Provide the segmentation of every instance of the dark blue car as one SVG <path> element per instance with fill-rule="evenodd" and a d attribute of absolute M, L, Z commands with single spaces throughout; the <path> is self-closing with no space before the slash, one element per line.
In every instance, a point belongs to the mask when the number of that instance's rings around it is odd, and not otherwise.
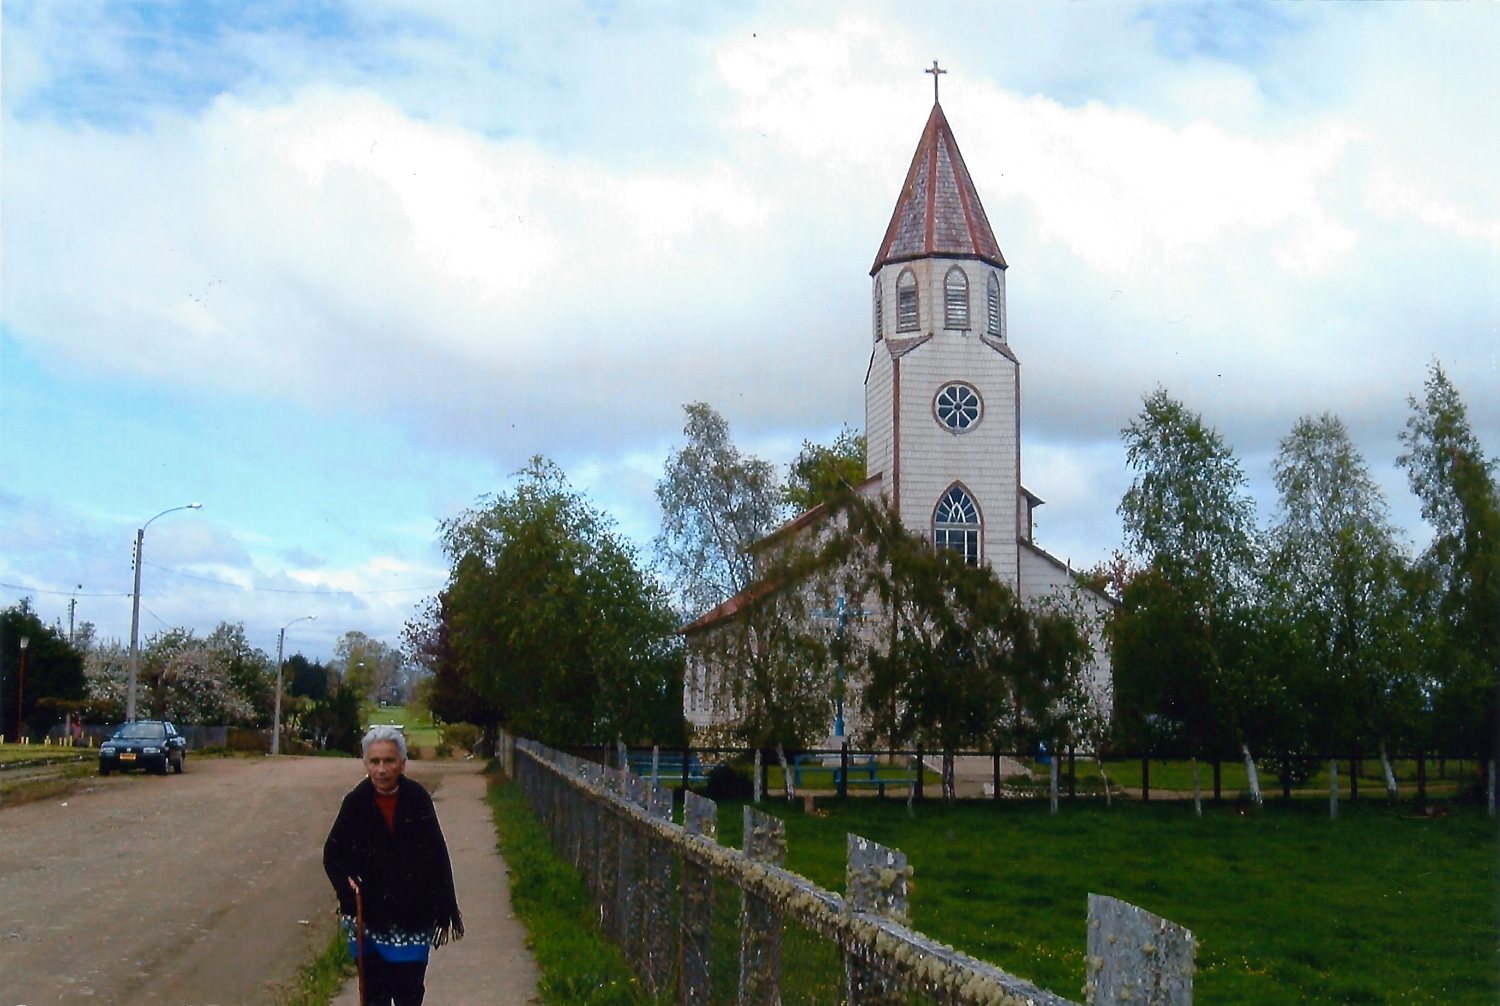
<path fill-rule="evenodd" d="M 186 740 L 169 721 L 139 720 L 122 725 L 99 747 L 99 770 L 101 775 L 108 775 L 115 770 L 124 771 L 134 768 L 146 768 L 157 774 L 166 774 L 169 768 L 177 774 L 184 772 Z"/>

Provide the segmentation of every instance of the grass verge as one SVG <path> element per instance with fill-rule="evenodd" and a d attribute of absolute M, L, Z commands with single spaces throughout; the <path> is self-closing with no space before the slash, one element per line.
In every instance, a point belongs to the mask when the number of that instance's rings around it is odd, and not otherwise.
<path fill-rule="evenodd" d="M 335 927 L 328 943 L 322 951 L 298 973 L 294 990 L 284 1006 L 327 1006 L 343 987 L 344 983 L 356 973 L 355 963 L 349 955 L 346 940 L 341 930 Z"/>
<path fill-rule="evenodd" d="M 577 872 L 556 857 L 545 833 L 515 782 L 494 774 L 489 792 L 500 852 L 509 867 L 512 910 L 528 929 L 528 942 L 541 972 L 537 995 L 544 1006 L 640 1006 L 650 1002 L 618 950 L 599 933 L 593 915 L 592 899 Z"/>

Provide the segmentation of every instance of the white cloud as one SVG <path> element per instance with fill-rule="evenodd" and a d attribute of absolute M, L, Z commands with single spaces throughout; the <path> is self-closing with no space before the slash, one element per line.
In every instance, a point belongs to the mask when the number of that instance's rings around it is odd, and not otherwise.
<path fill-rule="evenodd" d="M 546 43 L 494 71 L 509 15 L 483 10 L 473 32 L 428 33 L 397 46 L 416 68 L 406 75 L 287 68 L 262 45 L 264 88 L 236 87 L 202 104 L 140 109 L 141 128 L 118 131 L 35 115 L 6 117 L 4 322 L 12 336 L 40 354 L 104 377 L 139 374 L 172 385 L 294 400 L 313 410 L 394 416 L 421 442 L 476 447 L 511 468 L 535 451 L 562 458 L 640 541 L 653 531 L 652 473 L 680 425 L 680 403 L 706 398 L 728 414 L 744 444 L 784 460 L 804 437 L 862 421 L 869 267 L 927 110 L 928 87 L 916 74 L 944 40 L 969 53 L 944 81 L 944 104 L 1010 263 L 1011 332 L 1025 365 L 1027 429 L 1044 444 L 1026 478 L 1049 501 L 1047 527 L 1087 544 L 1111 526 L 1115 487 L 1099 465 L 1143 391 L 1163 382 L 1252 450 L 1265 449 L 1300 413 L 1333 409 L 1385 444 L 1433 353 L 1451 364 L 1492 450 L 1498 424 L 1495 263 L 1500 231 L 1493 102 L 1479 100 L 1497 72 L 1480 61 L 1495 22 L 1464 13 L 1312 14 L 1237 61 L 1200 52 L 1162 57 L 1133 9 L 1006 8 L 1019 29 L 1008 34 L 980 7 L 914 21 L 901 8 L 756 12 L 756 28 L 627 16 L 606 36 L 577 11 L 552 34 L 540 14 L 521 17 Z M 382 571 L 334 558 L 290 582 L 372 586 Z M 1033 75 L 1016 81 L 984 62 L 990 34 Z M 582 51 L 576 75 L 544 76 L 540 54 Z M 252 559 L 269 570 L 278 548 L 242 531 Z M 612 92 L 597 80 L 628 64 L 650 67 Z M 41 93 L 47 69 L 26 64 L 26 89 Z"/>

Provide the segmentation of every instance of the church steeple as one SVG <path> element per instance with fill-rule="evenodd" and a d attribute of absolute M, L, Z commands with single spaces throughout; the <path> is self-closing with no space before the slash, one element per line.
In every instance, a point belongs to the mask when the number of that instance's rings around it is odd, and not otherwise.
<path fill-rule="evenodd" d="M 976 259 L 1002 269 L 1007 266 L 941 106 L 935 102 L 912 161 L 903 189 L 870 273 L 873 277 L 886 264 L 933 256 L 963 259 Z"/>

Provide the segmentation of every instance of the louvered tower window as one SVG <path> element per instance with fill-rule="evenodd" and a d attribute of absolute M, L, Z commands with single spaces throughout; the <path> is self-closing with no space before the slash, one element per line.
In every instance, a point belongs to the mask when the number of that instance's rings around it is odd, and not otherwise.
<path fill-rule="evenodd" d="M 881 281 L 877 277 L 874 289 L 874 336 L 876 341 L 882 340 L 884 335 L 883 320 L 883 291 Z"/>
<path fill-rule="evenodd" d="M 947 549 L 956 551 L 966 563 L 972 566 L 978 566 L 980 561 L 980 532 L 981 524 L 978 509 L 971 496 L 959 485 L 951 486 L 940 500 L 934 514 L 934 546 L 940 550 Z"/>
<path fill-rule="evenodd" d="M 919 325 L 917 281 L 914 274 L 910 269 L 906 269 L 899 275 L 897 283 L 898 301 L 897 306 L 898 310 L 897 327 L 898 332 L 918 331 Z"/>
<path fill-rule="evenodd" d="M 1002 325 L 1003 315 L 1002 286 L 997 273 L 991 272 L 988 279 L 987 300 L 987 334 L 997 339 L 1003 339 Z"/>
<path fill-rule="evenodd" d="M 945 327 L 949 329 L 969 330 L 969 305 L 967 277 L 962 268 L 954 265 L 947 273 L 944 280 L 945 296 Z"/>

